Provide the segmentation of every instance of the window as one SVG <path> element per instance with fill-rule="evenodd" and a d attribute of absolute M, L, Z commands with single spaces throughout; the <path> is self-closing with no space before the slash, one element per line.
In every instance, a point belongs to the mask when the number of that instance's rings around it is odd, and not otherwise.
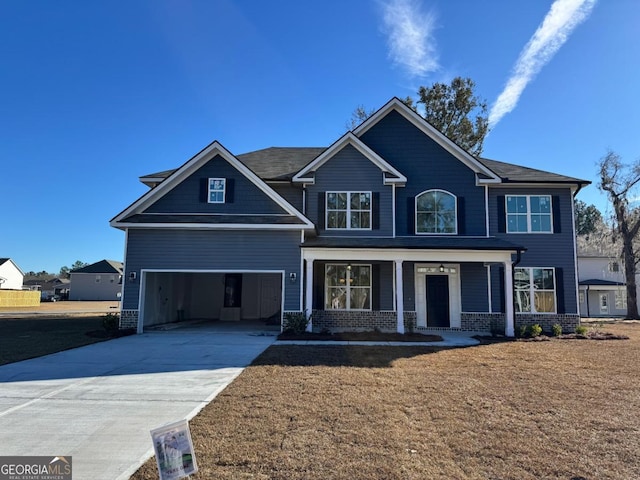
<path fill-rule="evenodd" d="M 619 264 L 617 261 L 613 261 L 608 263 L 608 271 L 611 272 L 619 272 Z"/>
<path fill-rule="evenodd" d="M 100 283 L 101 281 L 101 275 L 96 275 L 95 280 L 96 283 Z"/>
<path fill-rule="evenodd" d="M 457 234 L 456 196 L 441 190 L 431 190 L 421 194 L 416 197 L 416 233 L 427 234 Z"/>
<path fill-rule="evenodd" d="M 514 292 L 515 290 L 514 306 L 516 312 L 542 313 L 555 313 L 556 309 L 556 304 L 555 277 L 553 268 L 516 268 L 514 272 Z"/>
<path fill-rule="evenodd" d="M 208 187 L 208 203 L 225 203 L 225 191 L 226 179 L 222 178 L 209 178 Z"/>
<path fill-rule="evenodd" d="M 627 293 L 626 291 L 621 289 L 622 290 L 616 290 L 615 293 L 615 308 L 619 310 L 626 310 L 627 308 Z"/>
<path fill-rule="evenodd" d="M 581 303 L 581 304 L 585 302 L 585 293 L 582 291 L 580 291 L 579 294 L 579 303 Z"/>
<path fill-rule="evenodd" d="M 514 195 L 506 196 L 507 233 L 534 233 L 538 232 L 547 233 L 552 233 L 551 200 L 551 196 L 547 195 L 538 196 Z"/>
<path fill-rule="evenodd" d="M 371 229 L 371 192 L 327 192 L 326 197 L 326 221 L 327 229 Z"/>
<path fill-rule="evenodd" d="M 371 265 L 361 265 L 327 264 L 325 268 L 325 282 L 326 288 L 325 305 L 325 309 L 330 310 L 371 310 Z"/>

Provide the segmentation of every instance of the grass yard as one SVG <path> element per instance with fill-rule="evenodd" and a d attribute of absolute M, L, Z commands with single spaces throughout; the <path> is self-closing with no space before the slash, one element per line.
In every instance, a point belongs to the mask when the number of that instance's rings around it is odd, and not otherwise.
<path fill-rule="evenodd" d="M 562 479 L 640 479 L 640 324 L 605 325 L 606 330 L 630 336 L 630 340 L 557 340 L 542 342 L 507 342 L 460 349 L 402 347 L 274 346 L 267 350 L 190 423 L 200 470 L 192 479 Z M 134 480 L 159 478 L 154 458 L 149 461 L 133 476 Z"/>
<path fill-rule="evenodd" d="M 105 340 L 105 337 L 87 336 L 87 332 L 99 332 L 103 330 L 102 317 L 97 314 L 81 316 L 41 318 L 0 318 L 0 365 L 36 357 Z"/>

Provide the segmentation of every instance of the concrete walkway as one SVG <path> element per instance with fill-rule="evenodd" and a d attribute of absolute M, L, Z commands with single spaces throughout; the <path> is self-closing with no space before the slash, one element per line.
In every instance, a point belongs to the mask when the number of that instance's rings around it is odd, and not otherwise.
<path fill-rule="evenodd" d="M 431 342 L 413 342 L 391 341 L 387 342 L 371 341 L 333 341 L 311 340 L 281 340 L 274 342 L 274 345 L 342 345 L 365 346 L 421 346 L 444 347 L 462 347 L 478 345 L 481 342 L 471 337 L 476 334 L 472 332 L 449 332 L 436 331 L 428 333 L 441 336 L 443 341 Z"/>
<path fill-rule="evenodd" d="M 73 456 L 73 479 L 102 480 L 126 479 L 153 453 L 150 430 L 163 424 L 194 416 L 235 378 L 253 359 L 275 341 L 275 336 L 256 335 L 249 332 L 217 332 L 180 329 L 173 331 L 142 334 L 91 345 L 30 360 L 0 366 L 0 430 L 3 440 L 0 444 L 0 455 Z"/>

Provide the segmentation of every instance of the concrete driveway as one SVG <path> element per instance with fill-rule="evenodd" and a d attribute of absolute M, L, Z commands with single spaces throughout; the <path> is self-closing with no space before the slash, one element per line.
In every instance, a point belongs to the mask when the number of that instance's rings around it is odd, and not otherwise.
<path fill-rule="evenodd" d="M 142 462 L 153 455 L 150 430 L 163 424 L 186 418 L 191 418 L 241 373 L 244 367 L 276 340 L 275 334 L 261 335 L 255 332 L 218 332 L 205 329 L 178 330 L 147 333 L 91 345 L 26 361 L 0 366 L 0 430 L 3 440 L 0 444 L 0 455 L 73 456 L 73 479 L 109 480 L 129 478 Z"/>

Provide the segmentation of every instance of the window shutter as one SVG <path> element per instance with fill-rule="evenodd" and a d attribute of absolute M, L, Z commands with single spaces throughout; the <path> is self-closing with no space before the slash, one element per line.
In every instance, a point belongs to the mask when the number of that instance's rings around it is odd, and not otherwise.
<path fill-rule="evenodd" d="M 200 201 L 204 203 L 208 203 L 208 185 L 209 181 L 208 178 L 201 178 L 200 183 Z"/>
<path fill-rule="evenodd" d="M 320 310 L 324 310 L 324 306 L 325 272 L 325 263 L 314 262 L 314 266 L 313 283 L 312 287 L 313 289 L 313 309 Z"/>
<path fill-rule="evenodd" d="M 562 268 L 555 268 L 555 278 L 556 286 L 555 284 L 556 292 L 556 299 L 557 303 L 556 308 L 558 314 L 562 314 L 566 313 L 565 308 L 565 299 L 563 277 L 563 273 Z"/>
<path fill-rule="evenodd" d="M 325 229 L 325 192 L 318 192 L 318 212 L 317 225 L 319 229 Z"/>
<path fill-rule="evenodd" d="M 371 290 L 371 296 L 372 294 L 371 304 L 372 310 L 376 311 L 380 311 L 380 264 L 373 264 L 372 267 L 371 283 L 372 281 Z"/>
<path fill-rule="evenodd" d="M 372 216 L 371 223 L 372 229 L 376 230 L 380 230 L 380 196 L 379 192 L 372 192 L 371 205 L 372 210 L 371 214 Z"/>
<path fill-rule="evenodd" d="M 552 204 L 553 226 L 553 233 L 561 233 L 561 225 L 560 202 L 560 197 L 555 195 L 550 198 L 552 198 Z"/>
<path fill-rule="evenodd" d="M 225 203 L 233 203 L 234 201 L 234 187 L 235 187 L 233 178 L 229 178 L 225 180 Z"/>
<path fill-rule="evenodd" d="M 407 232 L 409 236 L 415 234 L 415 198 L 410 196 L 407 200 Z"/>
<path fill-rule="evenodd" d="M 498 233 L 506 233 L 506 217 L 505 196 L 500 194 L 497 198 L 497 203 L 498 225 Z"/>
<path fill-rule="evenodd" d="M 458 235 L 465 235 L 465 197 L 457 197 L 457 219 Z"/>

